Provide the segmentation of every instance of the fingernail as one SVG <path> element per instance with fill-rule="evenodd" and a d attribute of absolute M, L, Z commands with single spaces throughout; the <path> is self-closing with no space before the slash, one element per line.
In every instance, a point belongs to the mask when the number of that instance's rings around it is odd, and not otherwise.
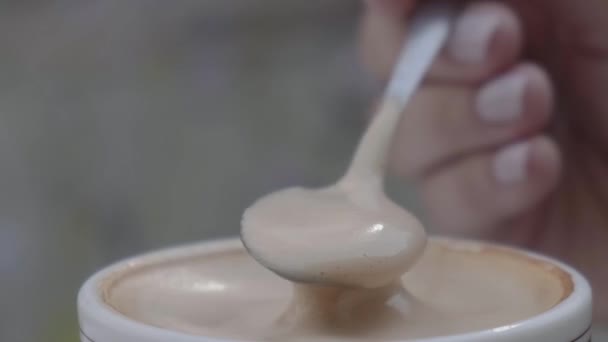
<path fill-rule="evenodd" d="M 516 72 L 498 79 L 483 87 L 478 94 L 475 105 L 477 113 L 482 120 L 489 123 L 503 123 L 513 121 L 520 117 L 523 113 L 525 86 L 526 88 L 527 79 L 525 74 Z"/>
<path fill-rule="evenodd" d="M 480 63 L 486 60 L 489 50 L 491 42 L 497 30 L 500 23 L 500 18 L 492 12 L 477 10 L 469 10 L 462 15 L 456 22 L 452 36 L 447 46 L 448 52 L 455 61 L 467 64 L 471 64 Z"/>
<path fill-rule="evenodd" d="M 495 178 L 499 184 L 510 185 L 524 181 L 527 177 L 527 168 L 530 148 L 530 144 L 526 142 L 509 146 L 498 152 L 493 163 L 493 170 Z"/>

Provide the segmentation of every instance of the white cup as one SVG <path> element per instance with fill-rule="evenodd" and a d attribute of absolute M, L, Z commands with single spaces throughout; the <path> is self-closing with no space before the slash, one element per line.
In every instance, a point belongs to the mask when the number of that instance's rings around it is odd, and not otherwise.
<path fill-rule="evenodd" d="M 227 240 L 211 241 L 154 252 L 119 262 L 98 272 L 85 282 L 78 295 L 78 312 L 82 342 L 254 342 L 229 339 L 221 339 L 191 335 L 147 325 L 116 312 L 103 299 L 103 287 L 113 275 L 133 265 L 155 263 L 160 261 L 186 257 L 192 255 L 210 254 L 235 248 L 241 244 L 237 238 Z M 551 263 L 571 276 L 573 286 L 572 291 L 559 304 L 539 315 L 511 325 L 466 334 L 415 340 L 419 342 L 573 342 L 591 342 L 592 300 L 591 288 L 585 278 L 574 269 L 555 260 L 529 252 L 516 249 L 510 249 L 530 258 Z"/>

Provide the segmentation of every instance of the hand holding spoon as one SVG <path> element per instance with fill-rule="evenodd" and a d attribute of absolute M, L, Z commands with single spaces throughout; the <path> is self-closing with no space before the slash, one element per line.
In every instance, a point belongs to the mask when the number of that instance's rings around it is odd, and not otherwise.
<path fill-rule="evenodd" d="M 445 3 L 433 3 L 422 8 L 415 16 L 408 37 L 379 111 L 361 141 L 346 175 L 335 185 L 320 189 L 290 188 L 273 193 L 260 199 L 245 211 L 242 222 L 241 238 L 249 253 L 260 263 L 284 278 L 298 282 L 326 285 L 372 288 L 386 285 L 402 275 L 413 264 L 424 249 L 426 242 L 426 233 L 416 218 L 393 202 L 385 195 L 383 187 L 388 151 L 402 111 L 416 90 L 448 36 L 452 14 L 451 8 Z"/>

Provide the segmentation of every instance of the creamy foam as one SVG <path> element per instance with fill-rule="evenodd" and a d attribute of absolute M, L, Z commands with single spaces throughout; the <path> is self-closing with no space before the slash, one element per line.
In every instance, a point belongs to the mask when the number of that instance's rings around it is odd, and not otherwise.
<path fill-rule="evenodd" d="M 254 204 L 254 212 L 245 211 L 241 236 L 256 259 L 262 259 L 264 265 L 272 270 L 280 270 L 279 274 L 290 279 L 311 283 L 371 288 L 388 285 L 408 269 L 422 252 L 426 242 L 426 235 L 422 226 L 416 218 L 378 192 L 371 192 L 360 198 L 352 196 L 338 186 L 319 190 L 296 188 L 284 190 L 263 198 Z"/>
<path fill-rule="evenodd" d="M 567 273 L 548 263 L 536 260 L 507 249 L 449 240 L 431 240 L 420 261 L 397 284 L 373 291 L 306 286 L 294 299 L 292 285 L 259 265 L 238 245 L 226 251 L 208 254 L 203 252 L 185 257 L 153 263 L 136 263 L 127 269 L 115 274 L 103 284 L 103 297 L 108 304 L 123 315 L 150 325 L 199 335 L 260 341 L 319 341 L 364 340 L 371 341 L 421 338 L 461 333 L 505 326 L 537 315 L 556 305 L 572 291 L 572 283 Z M 310 313 L 322 313 L 319 317 Z"/>

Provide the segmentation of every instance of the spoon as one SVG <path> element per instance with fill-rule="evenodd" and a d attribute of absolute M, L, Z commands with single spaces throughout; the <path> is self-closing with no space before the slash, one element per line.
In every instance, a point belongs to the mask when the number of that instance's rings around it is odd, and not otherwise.
<path fill-rule="evenodd" d="M 290 188 L 278 191 L 261 198 L 245 211 L 242 221 L 241 239 L 251 256 L 264 266 L 284 278 L 297 282 L 321 285 L 374 288 L 388 285 L 408 270 L 422 252 L 426 244 L 426 235 L 423 227 L 415 217 L 391 201 L 384 193 L 384 176 L 388 152 L 401 113 L 417 89 L 449 34 L 453 12 L 447 1 L 427 4 L 416 13 L 404 46 L 379 110 L 363 137 L 346 174 L 336 184 L 320 189 Z"/>

